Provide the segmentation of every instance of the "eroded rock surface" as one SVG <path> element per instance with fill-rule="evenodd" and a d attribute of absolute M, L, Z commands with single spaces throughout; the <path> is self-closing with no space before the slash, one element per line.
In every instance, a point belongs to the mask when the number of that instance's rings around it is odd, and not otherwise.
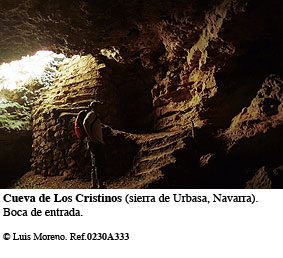
<path fill-rule="evenodd" d="M 242 109 L 242 110 L 238 115 L 233 118 L 230 126 L 224 133 L 227 144 L 228 159 L 232 162 L 239 162 L 236 166 L 239 171 L 257 169 L 264 165 L 268 170 L 273 170 L 282 163 L 282 155 L 283 149 L 282 145 L 283 139 L 282 131 L 283 127 L 283 89 L 282 78 L 277 75 L 270 75 L 264 82 L 249 106 Z M 257 172 L 258 175 L 262 175 L 263 172 Z"/>

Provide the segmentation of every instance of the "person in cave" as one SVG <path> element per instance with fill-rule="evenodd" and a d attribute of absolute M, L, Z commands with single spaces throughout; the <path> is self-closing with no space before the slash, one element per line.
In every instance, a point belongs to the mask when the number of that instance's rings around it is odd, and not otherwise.
<path fill-rule="evenodd" d="M 88 140 L 87 141 L 88 148 L 90 152 L 91 162 L 91 176 L 92 188 L 97 189 L 102 188 L 106 188 L 102 182 L 101 177 L 103 174 L 104 166 L 103 168 L 104 162 L 104 146 L 103 135 L 101 125 L 101 121 L 98 114 L 97 115 L 96 109 L 97 105 L 101 105 L 104 103 L 96 101 L 92 101 L 89 106 L 89 110 L 84 110 L 80 112 L 82 114 L 83 118 L 82 124 Z"/>

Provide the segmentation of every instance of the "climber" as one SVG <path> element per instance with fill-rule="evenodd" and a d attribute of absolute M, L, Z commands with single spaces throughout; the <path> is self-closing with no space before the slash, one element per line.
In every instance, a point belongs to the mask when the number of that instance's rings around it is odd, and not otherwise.
<path fill-rule="evenodd" d="M 105 188 L 101 181 L 101 176 L 103 173 L 104 151 L 104 144 L 102 131 L 100 118 L 99 117 L 95 110 L 98 104 L 103 104 L 102 102 L 94 101 L 89 104 L 89 110 L 85 110 L 81 111 L 77 117 L 75 125 L 75 129 L 77 137 L 80 138 L 84 137 L 84 133 L 88 138 L 87 145 L 90 152 L 91 160 L 91 176 L 92 188 Z M 79 126 L 82 124 L 84 126 Z"/>

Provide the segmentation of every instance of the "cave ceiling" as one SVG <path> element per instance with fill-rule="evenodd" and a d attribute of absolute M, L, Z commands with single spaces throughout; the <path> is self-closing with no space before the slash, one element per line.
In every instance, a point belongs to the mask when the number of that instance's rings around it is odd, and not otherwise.
<path fill-rule="evenodd" d="M 67 0 L 0 0 L 0 62 L 7 62 L 35 52 L 40 49 L 47 49 L 63 53 L 68 55 L 96 53 L 99 49 L 114 46 L 120 49 L 121 53 L 125 59 L 139 56 L 140 52 L 157 52 L 161 43 L 167 48 L 174 48 L 181 41 L 188 47 L 194 43 L 203 25 L 205 11 L 210 9 L 213 1 L 196 0 L 188 1 L 166 1 L 114 0 L 79 1 Z"/>
<path fill-rule="evenodd" d="M 0 63 L 17 59 L 28 54 L 32 54 L 41 49 L 47 49 L 66 54 L 70 56 L 77 54 L 83 55 L 97 53 L 100 49 L 114 46 L 119 49 L 121 54 L 125 60 L 130 60 L 142 58 L 149 55 L 152 60 L 164 50 L 174 53 L 180 48 L 185 51 L 189 50 L 199 38 L 200 34 L 207 22 L 207 12 L 220 3 L 232 5 L 226 18 L 227 28 L 224 35 L 229 39 L 238 38 L 239 44 L 246 41 L 251 42 L 255 39 L 274 37 L 274 30 L 280 32 L 281 28 L 278 18 L 282 10 L 280 1 L 259 1 L 246 0 L 242 1 L 234 0 L 224 1 L 190 0 L 181 0 L 177 1 L 165 0 L 146 1 L 140 0 L 90 0 L 86 1 L 62 0 L 0 0 Z M 240 14 L 248 6 L 252 10 L 249 14 L 234 20 L 229 25 L 229 20 L 233 13 Z M 255 27 L 254 33 L 251 34 L 251 27 Z M 217 16 L 222 15 L 221 10 Z"/>

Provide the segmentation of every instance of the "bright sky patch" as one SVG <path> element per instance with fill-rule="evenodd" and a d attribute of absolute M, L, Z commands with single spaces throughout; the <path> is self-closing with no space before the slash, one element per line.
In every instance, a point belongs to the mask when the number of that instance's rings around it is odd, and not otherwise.
<path fill-rule="evenodd" d="M 22 57 L 22 60 L 13 61 L 9 63 L 3 63 L 0 67 L 0 89 L 14 90 L 26 84 L 29 80 L 36 79 L 40 78 L 45 70 L 48 64 L 52 62 L 56 58 L 61 60 L 66 57 L 62 54 L 57 54 L 51 51 L 45 51 L 41 50 L 43 51 L 38 51 L 35 55 L 31 56 Z"/>

